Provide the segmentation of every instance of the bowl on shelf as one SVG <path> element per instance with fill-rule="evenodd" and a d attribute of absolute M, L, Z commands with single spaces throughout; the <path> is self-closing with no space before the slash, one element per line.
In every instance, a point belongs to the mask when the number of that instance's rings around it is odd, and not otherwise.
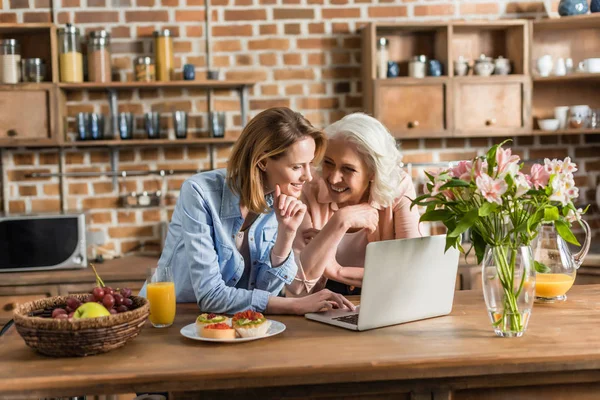
<path fill-rule="evenodd" d="M 36 300 L 19 305 L 14 311 L 13 317 L 16 329 L 27 345 L 42 354 L 55 357 L 87 356 L 107 352 L 123 346 L 139 334 L 149 314 L 149 303 L 147 299 L 139 296 L 131 296 L 134 308 L 126 312 L 102 317 L 66 320 L 48 318 L 54 308 L 66 305 L 68 297 L 75 297 L 82 301 L 89 295 L 83 295 L 58 296 Z"/>
<path fill-rule="evenodd" d="M 539 121 L 538 119 L 538 124 L 541 130 L 546 131 L 555 131 L 559 129 L 560 123 L 559 119 L 540 119 Z"/>

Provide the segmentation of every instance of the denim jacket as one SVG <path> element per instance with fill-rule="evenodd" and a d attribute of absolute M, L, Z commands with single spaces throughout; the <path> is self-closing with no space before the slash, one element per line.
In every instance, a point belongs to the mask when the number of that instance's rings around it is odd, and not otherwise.
<path fill-rule="evenodd" d="M 244 221 L 241 215 L 239 197 L 230 190 L 226 180 L 226 170 L 220 169 L 195 175 L 184 182 L 172 218 L 162 254 L 158 263 L 158 268 L 170 266 L 174 277 L 177 302 L 196 302 L 203 312 L 233 313 L 249 309 L 262 312 L 266 309 L 269 296 L 278 295 L 285 285 L 291 283 L 298 270 L 293 256 L 288 256 L 285 262 L 276 268 L 271 266 L 270 253 L 276 239 L 278 225 L 273 209 L 267 214 L 261 214 L 247 231 L 252 266 L 248 289 L 235 287 L 244 272 L 245 263 L 235 244 L 235 237 Z M 272 208 L 272 196 L 267 196 L 267 204 Z M 140 295 L 146 295 L 144 286 Z"/>

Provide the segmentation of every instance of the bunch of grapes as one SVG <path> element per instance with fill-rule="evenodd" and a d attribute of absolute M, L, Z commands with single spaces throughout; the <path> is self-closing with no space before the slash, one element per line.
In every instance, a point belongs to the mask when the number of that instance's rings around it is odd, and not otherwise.
<path fill-rule="evenodd" d="M 74 313 L 83 303 L 96 302 L 102 305 L 112 314 L 116 314 L 128 311 L 133 308 L 133 300 L 130 298 L 132 293 L 131 289 L 125 288 L 115 290 L 110 287 L 95 287 L 83 302 L 74 297 L 68 297 L 66 301 L 66 307 L 62 308 L 57 308 L 52 311 L 52 318 L 61 319 L 67 319 L 72 318 Z"/>
<path fill-rule="evenodd" d="M 131 298 L 132 292 L 130 288 L 115 289 L 105 285 L 92 264 L 91 266 L 96 276 L 97 284 L 86 298 L 83 303 L 79 299 L 72 297 L 67 298 L 65 308 L 57 308 L 52 311 L 52 318 L 61 319 L 68 319 L 72 318 L 75 311 L 84 303 L 96 302 L 102 305 L 112 314 L 122 313 L 133 309 L 133 301 Z"/>

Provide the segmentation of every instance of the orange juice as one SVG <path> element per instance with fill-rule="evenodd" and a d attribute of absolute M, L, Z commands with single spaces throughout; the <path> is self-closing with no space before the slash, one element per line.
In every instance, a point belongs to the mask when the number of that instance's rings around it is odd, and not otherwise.
<path fill-rule="evenodd" d="M 175 288 L 173 282 L 155 282 L 147 285 L 147 298 L 150 303 L 150 312 L 149 319 L 153 325 L 171 325 L 174 321 L 176 310 Z"/>
<path fill-rule="evenodd" d="M 554 273 L 538 273 L 536 276 L 536 296 L 547 298 L 551 298 L 564 295 L 570 289 L 574 282 L 575 277 L 566 274 Z"/>

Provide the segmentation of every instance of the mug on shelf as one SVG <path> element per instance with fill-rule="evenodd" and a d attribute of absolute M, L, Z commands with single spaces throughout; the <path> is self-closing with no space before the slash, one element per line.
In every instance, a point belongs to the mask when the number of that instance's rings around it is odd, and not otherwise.
<path fill-rule="evenodd" d="M 579 70 L 583 72 L 592 73 L 596 73 L 600 72 L 600 58 L 589 58 L 584 60 L 579 63 Z"/>

